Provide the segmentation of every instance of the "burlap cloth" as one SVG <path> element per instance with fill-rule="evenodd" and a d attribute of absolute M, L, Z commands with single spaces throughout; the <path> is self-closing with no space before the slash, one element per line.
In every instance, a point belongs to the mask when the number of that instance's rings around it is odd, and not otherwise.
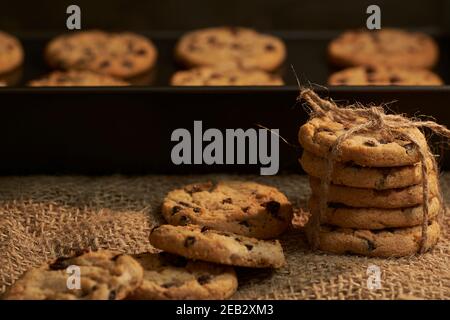
<path fill-rule="evenodd" d="M 309 187 L 305 176 L 291 174 L 272 177 L 246 176 L 161 176 L 125 177 L 121 176 L 101 177 L 51 177 L 47 176 L 33 177 L 0 177 L 0 292 L 2 292 L 26 270 L 58 255 L 62 255 L 81 248 L 110 248 L 132 253 L 153 250 L 148 240 L 149 231 L 154 224 L 162 221 L 159 210 L 164 195 L 171 189 L 187 183 L 226 178 L 250 179 L 280 187 L 296 206 L 304 206 L 309 194 Z M 447 214 L 443 221 L 443 234 L 439 243 L 433 251 L 420 256 L 396 259 L 379 259 L 349 256 L 339 256 L 312 252 L 306 248 L 304 235 L 296 229 L 289 230 L 281 239 L 287 258 L 287 267 L 277 271 L 246 269 L 238 269 L 239 289 L 233 298 L 240 299 L 388 299 L 411 298 L 450 299 L 449 234 L 450 220 Z M 381 288 L 369 290 L 367 284 L 367 269 L 369 265 L 377 265 L 381 271 Z M 450 197 L 450 173 L 442 176 L 443 194 L 448 203 Z"/>

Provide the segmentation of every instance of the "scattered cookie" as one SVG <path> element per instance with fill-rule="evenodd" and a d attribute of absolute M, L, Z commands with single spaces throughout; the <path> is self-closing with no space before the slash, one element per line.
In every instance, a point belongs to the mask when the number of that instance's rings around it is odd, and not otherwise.
<path fill-rule="evenodd" d="M 330 76 L 328 80 L 328 85 L 349 85 L 358 86 L 362 85 L 369 86 L 392 85 L 417 86 L 424 86 L 443 85 L 442 79 L 434 73 L 425 69 L 410 69 L 380 66 L 376 67 L 372 66 L 360 66 L 346 69 L 335 73 Z"/>
<path fill-rule="evenodd" d="M 176 58 L 189 67 L 212 66 L 227 63 L 236 63 L 241 69 L 258 69 L 268 71 L 273 71 L 279 67 L 284 60 L 286 55 L 286 51 L 284 43 L 276 37 L 269 35 L 259 33 L 251 29 L 236 27 L 218 27 L 198 30 L 190 32 L 184 35 L 177 44 L 175 50 L 175 54 Z"/>
<path fill-rule="evenodd" d="M 137 34 L 127 32 L 123 33 L 108 33 L 96 30 L 84 31 L 62 35 L 52 40 L 48 45 L 45 51 L 45 57 L 51 67 L 61 69 L 69 69 L 86 70 L 109 75 L 121 78 L 127 78 L 135 76 L 147 71 L 153 67 L 156 61 L 157 56 L 157 52 L 152 42 L 145 37 Z"/>
<path fill-rule="evenodd" d="M 190 185 L 169 192 L 164 201 L 162 208 L 162 213 L 168 223 L 175 225 L 181 225 L 192 224 L 209 227 L 209 228 L 261 239 L 275 238 L 287 229 L 292 218 L 292 206 L 287 197 L 275 188 L 253 182 L 237 181 L 222 181 L 215 184 L 209 182 Z"/>
<path fill-rule="evenodd" d="M 404 228 L 377 230 L 359 230 L 339 228 L 335 228 L 328 226 L 322 226 L 320 232 L 320 240 L 319 249 L 323 251 L 338 254 L 356 254 L 373 257 L 397 257 L 411 255 L 419 252 L 422 230 L 420 226 L 409 228 Z M 437 243 L 440 233 L 440 229 L 439 224 L 435 221 L 431 221 L 428 227 L 427 234 L 427 240 L 425 244 L 425 250 L 429 250 Z M 310 229 L 308 225 L 306 229 L 308 236 L 310 236 Z"/>
<path fill-rule="evenodd" d="M 258 70 L 246 70 L 215 67 L 199 67 L 188 70 L 179 71 L 174 74 L 171 80 L 171 85 L 178 86 L 274 86 L 283 85 L 283 80 L 279 76 L 270 74 L 264 71 Z"/>
<path fill-rule="evenodd" d="M 11 71 L 17 68 L 23 63 L 24 55 L 22 46 L 18 39 L 11 35 L 6 32 L 0 31 L 0 74 L 6 73 Z"/>
<path fill-rule="evenodd" d="M 360 229 L 374 229 L 396 228 L 411 227 L 421 225 L 423 220 L 423 208 L 422 204 L 416 206 L 396 209 L 368 208 L 355 208 L 336 203 L 329 203 L 327 208 L 324 214 L 321 218 L 321 223 L 345 228 Z M 439 201 L 437 197 L 432 197 L 429 202 L 429 218 L 433 218 L 437 216 L 442 209 Z M 313 215 L 319 214 L 319 201 L 318 197 L 314 196 L 309 199 L 309 207 Z"/>
<path fill-rule="evenodd" d="M 356 188 L 331 184 L 329 187 L 327 199 L 328 203 L 336 203 L 359 208 L 402 208 L 414 206 L 422 204 L 423 200 L 422 184 L 402 188 L 378 190 L 370 189 Z M 312 192 L 312 194 L 317 196 L 321 194 L 321 180 L 310 176 L 310 185 Z M 429 191 L 430 195 L 437 195 L 438 193 L 437 178 L 435 173 L 430 174 L 430 182 Z"/>
<path fill-rule="evenodd" d="M 335 65 L 345 67 L 354 66 L 379 65 L 396 67 L 419 68 L 432 68 L 437 62 L 439 54 L 439 50 L 437 45 L 431 37 L 423 33 L 411 32 L 396 29 L 385 28 L 375 31 L 361 30 L 347 31 L 331 42 L 328 48 L 328 55 L 331 62 Z"/>
<path fill-rule="evenodd" d="M 392 167 L 412 165 L 420 161 L 420 155 L 415 144 L 396 133 L 389 136 L 383 136 L 380 132 L 373 133 L 357 132 L 341 143 L 339 156 L 335 160 L 342 163 L 351 162 L 362 166 L 375 167 Z M 312 119 L 305 124 L 301 126 L 298 136 L 300 144 L 308 151 L 320 157 L 327 158 L 330 154 L 331 149 L 339 136 L 345 134 L 350 128 L 326 118 L 321 118 L 317 117 Z M 400 129 L 397 131 L 411 136 L 415 138 L 421 146 L 427 150 L 427 143 L 423 134 L 416 128 L 411 129 Z M 354 126 L 368 122 L 361 118 L 354 118 Z"/>
<path fill-rule="evenodd" d="M 13 300 L 72 300 L 77 299 L 102 300 L 106 299 L 113 300 L 123 299 L 141 284 L 143 277 L 143 270 L 139 263 L 129 256 L 121 253 L 107 250 L 85 253 L 74 257 L 64 258 L 59 258 L 49 264 L 46 264 L 38 268 L 32 269 L 25 273 L 23 277 L 15 282 L 6 294 L 5 298 Z M 67 271 L 68 266 L 78 266 L 80 269 L 80 289 L 69 289 L 67 285 L 68 278 L 70 275 Z"/>
<path fill-rule="evenodd" d="M 73 70 L 68 71 L 55 71 L 51 73 L 40 79 L 34 80 L 29 83 L 30 86 L 38 87 L 47 86 L 125 86 L 130 85 L 126 82 L 107 75 L 98 74 L 89 71 Z"/>
<path fill-rule="evenodd" d="M 157 300 L 176 299 L 192 300 L 205 299 L 226 299 L 232 296 L 237 289 L 238 283 L 236 275 L 232 267 L 213 264 L 205 262 L 188 260 L 183 257 L 173 255 L 164 252 L 160 253 L 146 253 L 134 255 L 134 259 L 140 263 L 144 270 L 144 278 L 142 284 L 127 299 Z"/>
<path fill-rule="evenodd" d="M 259 268 L 281 268 L 285 263 L 285 259 L 282 248 L 278 240 L 258 240 L 253 238 L 236 235 L 228 232 L 217 231 L 195 225 L 185 226 L 162 225 L 152 230 L 150 237 L 150 243 L 156 248 L 192 259 L 205 261 L 228 265 Z"/>
<path fill-rule="evenodd" d="M 347 162 L 335 162 L 333 166 L 333 172 L 331 178 L 332 184 L 341 185 L 359 188 L 365 188 L 381 190 L 385 189 L 400 188 L 415 185 L 421 183 L 422 179 L 421 169 L 422 167 L 420 162 L 409 166 L 390 167 L 378 168 L 365 167 L 358 165 L 351 161 Z M 327 171 L 327 160 L 323 158 L 316 156 L 308 151 L 304 151 L 300 160 L 302 167 L 307 174 L 317 178 L 324 179 Z M 427 164 L 431 169 L 434 165 L 430 159 Z"/>

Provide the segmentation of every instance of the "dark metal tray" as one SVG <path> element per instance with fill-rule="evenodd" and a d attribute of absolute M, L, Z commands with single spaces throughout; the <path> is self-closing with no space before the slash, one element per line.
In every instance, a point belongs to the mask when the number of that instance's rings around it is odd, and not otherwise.
<path fill-rule="evenodd" d="M 231 172 L 259 173 L 259 166 L 245 165 L 187 165 L 178 166 L 171 164 L 170 153 L 174 144 L 170 139 L 172 131 L 179 127 L 192 130 L 194 120 L 203 120 L 203 128 L 250 128 L 259 125 L 280 129 L 280 134 L 293 145 L 280 143 L 280 171 L 301 172 L 297 160 L 301 150 L 298 146 L 297 133 L 299 126 L 307 120 L 306 112 L 296 102 L 298 88 L 288 64 L 294 65 L 304 84 L 315 83 L 324 84 L 330 71 L 326 58 L 325 49 L 328 42 L 337 33 L 305 32 L 283 34 L 288 47 L 288 63 L 282 68 L 288 86 L 278 87 L 168 87 L 167 83 L 173 71 L 179 68 L 172 59 L 172 50 L 177 38 L 173 33 L 152 36 L 160 52 L 155 84 L 151 86 L 138 86 L 114 88 L 46 88 L 12 87 L 0 88 L 0 145 L 2 152 L 0 159 L 0 174 L 41 174 L 48 173 L 99 174 L 121 173 L 132 174 L 152 173 Z M 434 117 L 439 123 L 450 126 L 450 86 L 434 87 L 333 87 L 329 89 L 319 88 L 319 92 L 339 101 L 370 103 L 389 103 L 392 110 L 412 115 L 425 114 Z M 42 59 L 42 50 L 50 36 L 30 36 L 22 38 L 27 54 L 21 84 L 48 71 Z M 437 35 L 441 48 L 441 59 L 436 71 L 450 84 L 450 38 Z M 450 169 L 450 159 L 448 154 L 443 166 Z"/>

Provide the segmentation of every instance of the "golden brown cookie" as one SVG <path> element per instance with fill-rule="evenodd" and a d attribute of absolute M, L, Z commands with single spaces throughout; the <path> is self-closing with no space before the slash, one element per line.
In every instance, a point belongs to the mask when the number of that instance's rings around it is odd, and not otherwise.
<path fill-rule="evenodd" d="M 45 54 L 46 60 L 52 68 L 67 69 L 86 70 L 121 78 L 128 78 L 136 76 L 151 69 L 155 64 L 157 56 L 156 48 L 148 38 L 137 34 L 127 32 L 121 33 L 109 33 L 97 30 L 83 31 L 62 35 L 52 40 L 46 47 Z"/>
<path fill-rule="evenodd" d="M 443 85 L 442 79 L 434 73 L 425 69 L 410 69 L 394 67 L 376 66 L 361 66 L 346 69 L 334 73 L 329 77 L 328 82 L 329 85 L 343 85 L 366 86 L 396 85 L 403 86 L 426 86 Z"/>
<path fill-rule="evenodd" d="M 203 299 L 226 299 L 232 296 L 237 289 L 238 283 L 234 269 L 232 267 L 219 265 L 200 261 L 194 261 L 167 253 L 163 252 L 159 253 L 145 253 L 132 256 L 133 258 L 140 263 L 144 270 L 143 282 L 127 299 L 153 300 L 182 299 L 196 300 Z"/>
<path fill-rule="evenodd" d="M 97 74 L 90 71 L 70 70 L 68 71 L 55 71 L 39 79 L 34 80 L 29 83 L 30 86 L 38 87 L 47 86 L 53 86 L 57 87 L 62 86 L 125 86 L 130 85 L 126 82 L 107 75 Z"/>
<path fill-rule="evenodd" d="M 380 30 L 359 30 L 347 31 L 335 39 L 329 44 L 328 51 L 328 55 L 331 62 L 338 66 L 347 67 L 354 66 L 377 65 L 397 67 L 418 68 L 431 68 L 438 62 L 439 51 L 438 47 L 434 40 L 429 36 L 423 33 L 406 31 L 397 29 L 384 28 Z"/>
<path fill-rule="evenodd" d="M 198 30 L 187 33 L 178 42 L 175 49 L 175 54 L 176 58 L 189 67 L 210 66 L 231 63 L 236 63 L 240 68 L 247 69 L 258 69 L 268 71 L 272 71 L 278 68 L 284 60 L 286 55 L 286 51 L 284 43 L 276 37 L 269 35 L 259 33 L 251 29 L 236 27 L 218 27 Z"/>
<path fill-rule="evenodd" d="M 261 239 L 275 238 L 287 229 L 292 218 L 292 206 L 287 197 L 276 188 L 252 182 L 240 181 L 222 181 L 215 184 L 210 182 L 189 185 L 169 192 L 164 201 L 162 208 L 162 213 L 168 223 L 175 225 L 195 224 L 217 230 L 225 231 L 250 237 Z"/>
<path fill-rule="evenodd" d="M 191 225 L 185 226 L 162 225 L 153 229 L 150 235 L 150 243 L 156 248 L 191 259 L 199 260 L 228 265 L 259 268 L 281 268 L 285 263 L 285 259 L 282 248 L 278 240 L 260 240 L 253 238 L 241 236 L 232 233 L 213 230 L 207 228 Z"/>
<path fill-rule="evenodd" d="M 6 73 L 11 71 L 17 68 L 23 63 L 24 55 L 22 46 L 18 39 L 11 35 L 6 32 L 0 31 L 0 74 Z"/>
<path fill-rule="evenodd" d="M 143 277 L 143 270 L 139 263 L 128 255 L 117 252 L 106 250 L 85 253 L 74 257 L 64 258 L 59 258 L 49 264 L 46 264 L 38 268 L 32 269 L 25 273 L 22 278 L 15 282 L 6 294 L 4 298 L 12 300 L 92 300 L 114 300 L 123 299 L 141 284 Z M 80 275 L 80 289 L 74 288 L 69 288 L 68 284 L 69 276 L 75 273 L 68 273 L 70 266 L 74 266 L 79 267 Z"/>

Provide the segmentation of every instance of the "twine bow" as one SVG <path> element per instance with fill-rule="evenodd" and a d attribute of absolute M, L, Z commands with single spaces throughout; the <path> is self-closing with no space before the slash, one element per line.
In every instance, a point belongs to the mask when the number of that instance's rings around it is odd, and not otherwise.
<path fill-rule="evenodd" d="M 354 135 L 361 132 L 375 132 L 390 141 L 395 137 L 411 142 L 415 146 L 418 151 L 421 164 L 423 211 L 423 215 L 420 246 L 420 252 L 426 251 L 427 233 L 427 229 L 429 221 L 429 190 L 430 186 L 428 174 L 431 169 L 437 170 L 437 166 L 434 157 L 426 144 L 424 145 L 413 135 L 403 129 L 409 129 L 416 128 L 420 129 L 427 128 L 438 135 L 448 139 L 450 138 L 450 131 L 444 126 L 440 125 L 433 121 L 424 121 L 407 118 L 402 115 L 386 114 L 384 108 L 380 106 L 365 107 L 357 106 L 339 107 L 334 102 L 320 98 L 312 89 L 303 89 L 297 99 L 301 101 L 304 100 L 311 109 L 310 118 L 318 117 L 330 119 L 331 121 L 339 123 L 349 128 L 345 133 L 339 136 L 333 144 L 331 149 L 330 154 L 327 158 L 327 171 L 324 179 L 321 180 L 321 193 L 319 196 L 319 215 L 312 215 L 312 248 L 318 248 L 320 240 L 320 229 L 321 217 L 324 215 L 327 208 L 328 194 L 335 162 L 340 154 L 342 144 L 345 140 Z M 444 204 L 439 187 L 437 194 L 442 207 Z M 431 159 L 432 168 L 429 167 L 429 163 L 426 159 Z"/>

